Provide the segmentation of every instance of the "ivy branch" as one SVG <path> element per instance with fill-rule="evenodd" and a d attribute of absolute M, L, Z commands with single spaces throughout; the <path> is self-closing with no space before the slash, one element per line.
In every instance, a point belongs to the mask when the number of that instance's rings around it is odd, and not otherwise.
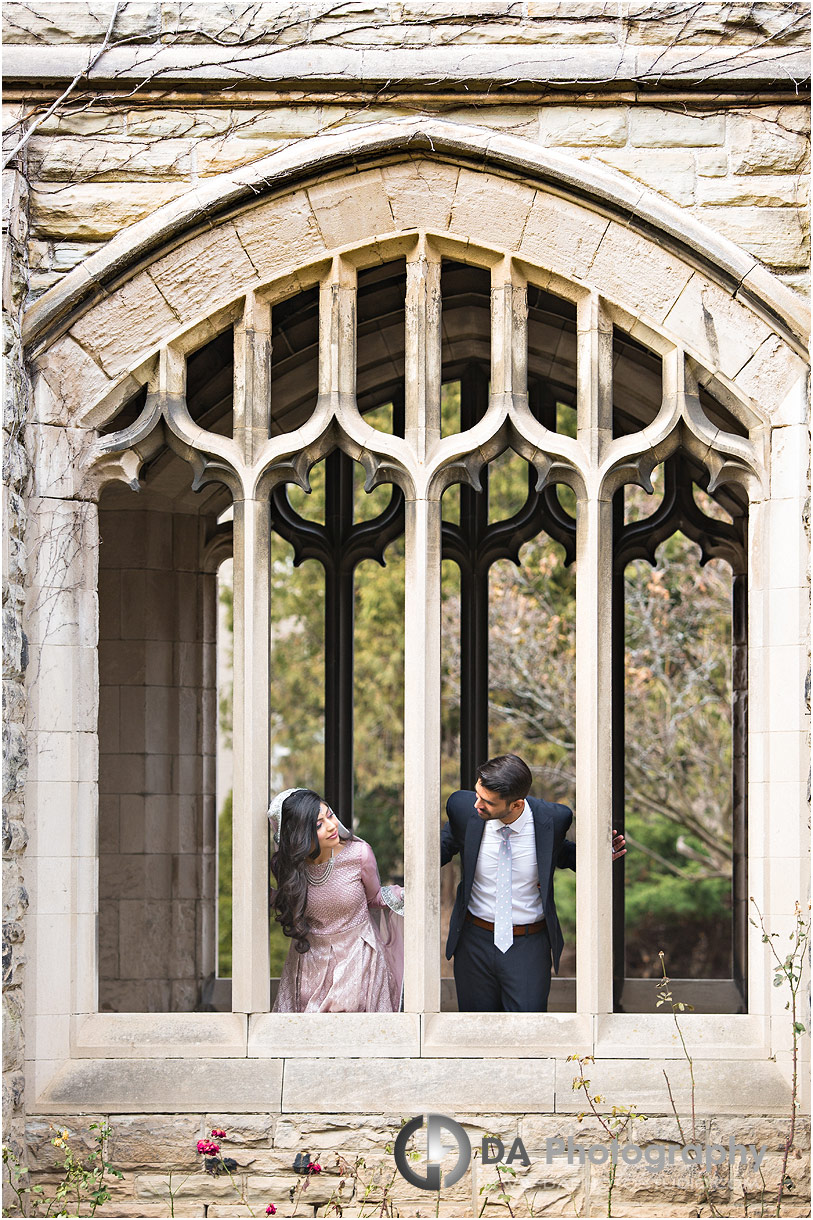
<path fill-rule="evenodd" d="M 671 980 L 667 977 L 664 951 L 658 951 L 663 975 L 656 988 L 657 996 L 656 1007 L 668 1006 L 671 1010 L 675 1026 L 688 1067 L 690 1076 L 691 1140 L 692 1144 L 697 1145 L 696 1116 L 696 1085 L 693 1067 L 693 1060 L 688 1048 L 677 1014 L 694 1011 L 693 1005 L 675 1000 L 670 989 Z M 713 1217 L 720 1215 L 711 1197 L 711 1185 L 709 1176 L 698 1160 L 697 1166 L 702 1180 L 705 1197 Z M 682 1123 L 678 1113 L 668 1075 L 664 1068 L 663 1072 L 672 1110 L 684 1148 L 687 1142 Z"/>
<path fill-rule="evenodd" d="M 579 1056 L 574 1054 L 569 1056 L 567 1060 L 578 1063 L 579 1075 L 574 1077 L 572 1083 L 573 1091 L 583 1090 L 590 1110 L 610 1139 L 618 1142 L 625 1136 L 632 1133 L 635 1122 L 645 1120 L 647 1116 L 637 1111 L 636 1106 L 625 1106 L 613 1105 L 609 1115 L 602 1114 L 597 1107 L 606 1104 L 606 1099 L 599 1094 L 591 1095 L 591 1082 L 584 1074 L 584 1065 L 596 1062 L 592 1056 Z M 611 1158 L 610 1162 L 607 1201 L 608 1217 L 612 1217 L 612 1199 L 617 1173 L 617 1163 Z M 582 1123 L 586 1112 L 580 1112 L 577 1120 Z"/>

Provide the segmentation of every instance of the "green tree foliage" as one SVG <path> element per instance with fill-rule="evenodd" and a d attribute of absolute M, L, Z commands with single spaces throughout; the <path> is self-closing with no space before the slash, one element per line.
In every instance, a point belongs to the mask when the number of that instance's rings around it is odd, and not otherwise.
<path fill-rule="evenodd" d="M 659 947 L 666 951 L 672 974 L 730 977 L 733 820 L 731 773 L 732 755 L 731 574 L 722 560 L 700 567 L 697 547 L 678 533 L 660 547 L 655 568 L 641 562 L 629 566 L 626 584 L 626 783 L 628 835 L 638 847 L 629 854 L 626 868 L 628 925 L 635 933 L 627 942 L 630 973 L 657 976 Z"/>
<path fill-rule="evenodd" d="M 229 978 L 232 973 L 232 795 L 230 791 L 224 801 L 218 820 L 218 977 Z M 270 929 L 270 975 L 278 978 L 283 967 L 290 943 L 277 923 L 272 921 Z"/>
<path fill-rule="evenodd" d="M 229 790 L 218 816 L 218 962 L 217 973 L 219 977 L 230 978 L 232 971 L 232 868 L 233 862 L 232 839 L 232 792 Z"/>

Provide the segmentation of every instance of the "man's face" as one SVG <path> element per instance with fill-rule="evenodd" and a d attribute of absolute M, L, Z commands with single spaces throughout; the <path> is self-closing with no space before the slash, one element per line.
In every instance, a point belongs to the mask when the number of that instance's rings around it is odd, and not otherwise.
<path fill-rule="evenodd" d="M 524 800 L 508 801 L 498 794 L 486 788 L 478 779 L 475 785 L 476 800 L 475 808 L 482 820 L 500 820 L 506 823 L 512 822 L 521 815 L 524 807 Z"/>

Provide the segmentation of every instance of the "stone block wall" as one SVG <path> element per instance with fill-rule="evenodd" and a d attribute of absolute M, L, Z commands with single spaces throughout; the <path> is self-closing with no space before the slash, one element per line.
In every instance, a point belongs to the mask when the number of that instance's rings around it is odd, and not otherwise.
<path fill-rule="evenodd" d="M 32 194 L 31 294 L 37 297 L 119 231 L 194 187 L 196 180 L 238 169 L 287 144 L 352 125 L 420 113 L 520 136 L 585 160 L 601 163 L 669 199 L 750 252 L 795 289 L 807 291 L 809 110 L 806 105 L 756 106 L 747 112 L 687 112 L 678 106 L 613 101 L 566 105 L 454 106 L 438 101 L 371 109 L 361 104 L 234 106 L 202 112 L 178 102 L 165 109 L 129 104 L 123 115 L 118 107 L 93 108 L 94 134 L 77 132 L 88 120 L 82 115 L 57 118 L 31 140 Z M 166 129 L 181 133 L 167 139 Z"/>
<path fill-rule="evenodd" d="M 459 1183 L 436 1194 L 412 1187 L 396 1171 L 391 1147 L 407 1116 L 383 1112 L 362 1118 L 358 1115 L 268 1114 L 106 1115 L 111 1131 L 105 1150 L 111 1163 L 125 1174 L 120 1181 L 111 1180 L 112 1200 L 97 1212 L 98 1216 L 137 1217 L 167 1216 L 171 1183 L 175 1216 L 231 1217 L 247 1213 L 237 1200 L 241 1190 L 258 1216 L 272 1203 L 280 1216 L 335 1215 L 334 1202 L 340 1203 L 344 1217 L 378 1214 L 385 1199 L 403 1216 L 495 1216 L 507 1214 L 499 1194 L 507 1193 L 516 1216 L 607 1215 L 608 1169 L 589 1148 L 610 1145 L 610 1139 L 595 1117 L 502 1114 L 458 1116 L 477 1155 Z M 613 1214 L 628 1216 L 687 1216 L 707 1209 L 702 1174 L 683 1163 L 679 1150 L 688 1142 L 728 1147 L 729 1140 L 766 1150 L 760 1167 L 765 1186 L 752 1162 L 714 1165 L 706 1178 L 718 1214 L 734 1216 L 774 1211 L 788 1122 L 783 1119 L 699 1118 L 692 1138 L 690 1120 L 686 1118 L 682 1136 L 674 1117 L 660 1116 L 638 1121 L 632 1138 L 643 1150 L 639 1164 L 619 1163 L 613 1194 Z M 34 1178 L 47 1190 L 57 1184 L 60 1152 L 50 1143 L 56 1132 L 68 1131 L 68 1144 L 78 1152 L 92 1150 L 95 1136 L 87 1116 L 29 1119 L 25 1141 Z M 782 1215 L 808 1215 L 810 1124 L 802 1120 L 789 1161 Z M 238 1162 L 232 1178 L 207 1175 L 195 1145 L 215 1128 L 227 1131 L 220 1152 Z M 519 1136 L 530 1164 L 514 1159 L 515 1176 L 501 1168 L 502 1187 L 495 1166 L 481 1164 L 482 1137 L 499 1134 L 507 1154 Z M 294 1157 L 304 1151 L 323 1168 L 321 1174 L 304 1178 L 293 1172 Z M 656 1173 L 646 1167 L 646 1157 L 665 1166 Z"/>
<path fill-rule="evenodd" d="M 35 62 L 38 47 L 60 52 L 63 74 L 69 50 L 115 66 L 119 79 L 140 53 L 147 64 L 142 85 L 89 91 L 82 87 L 35 129 L 28 143 L 31 188 L 31 297 L 38 296 L 120 231 L 214 174 L 239 169 L 288 144 L 342 128 L 410 115 L 426 115 L 506 133 L 609 167 L 697 216 L 748 251 L 798 291 L 807 291 L 809 110 L 805 100 L 776 90 L 795 51 L 807 48 L 808 30 L 804 6 L 715 5 L 654 13 L 648 4 L 608 6 L 587 0 L 564 7 L 552 0 L 519 6 L 506 0 L 436 6 L 399 3 L 352 4 L 352 14 L 319 2 L 257 11 L 227 4 L 121 3 L 107 45 L 105 39 L 111 4 L 60 4 L 58 18 L 12 2 L 5 8 L 5 44 Z M 770 64 L 766 83 L 737 94 L 739 75 L 720 57 L 725 54 L 763 55 Z M 16 135 L 44 92 L 32 83 L 11 88 L 4 121 Z M 250 67 L 223 89 L 216 86 L 250 45 Z M 201 67 L 184 92 L 158 83 L 183 79 L 184 64 Z M 159 34 L 167 54 L 150 69 Z M 363 81 L 376 70 L 384 80 L 376 87 Z"/>
<path fill-rule="evenodd" d="M 27 646 L 22 627 L 28 465 L 21 439 L 30 400 L 20 341 L 21 311 L 126 228 L 215 175 L 240 170 L 277 149 L 341 129 L 403 116 L 427 115 L 522 138 L 556 153 L 603 166 L 660 195 L 735 242 L 800 294 L 808 291 L 808 105 L 775 85 L 791 56 L 808 46 L 807 16 L 803 5 L 705 4 L 653 12 L 651 4 L 545 0 L 460 2 L 440 17 L 428 0 L 334 6 L 328 0 L 280 7 L 138 2 L 110 3 L 5 4 L 6 56 L 29 55 L 9 74 L 4 126 L 13 145 L 80 68 L 104 51 L 87 80 L 30 135 L 23 172 L 11 173 L 5 292 L 9 403 L 5 412 L 6 522 L 3 604 L 5 733 L 4 908 L 4 1106 L 8 1138 L 27 1154 L 38 1182 L 57 1184 L 51 1124 L 68 1130 L 72 1147 L 91 1149 L 90 1114 L 57 1118 L 31 1112 L 22 1138 L 22 1003 L 25 893 L 19 861 L 26 842 L 21 793 L 26 771 L 24 684 Z M 175 1215 L 235 1215 L 232 1184 L 203 1175 L 194 1143 L 220 1125 L 233 1137 L 223 1145 L 258 1211 L 273 1202 L 281 1215 L 324 1209 L 341 1179 L 335 1158 L 368 1161 L 369 1204 L 393 1176 L 387 1148 L 406 1115 L 167 1115 L 109 1114 L 109 1160 L 125 1173 L 103 1215 L 165 1216 L 169 1171 L 178 1187 Z M 601 1213 L 606 1209 L 606 1168 L 541 1162 L 544 1140 L 554 1135 L 597 1136 L 594 1127 L 560 1115 L 536 1113 L 471 1117 L 466 1123 L 476 1147 L 482 1132 L 520 1133 L 533 1163 L 510 1186 L 517 1214 Z M 690 1215 L 702 1201 L 702 1184 L 683 1170 L 654 1178 L 644 1169 L 625 1166 L 616 1186 L 616 1211 L 629 1215 Z M 765 1184 L 776 1192 L 786 1120 L 731 1118 L 703 1122 L 701 1139 L 766 1144 Z M 469 1174 L 441 1201 L 438 1214 L 477 1215 L 505 1214 L 505 1207 L 485 1185 L 497 1176 L 479 1166 L 474 1187 Z M 743 1214 L 744 1188 L 758 1211 L 761 1184 L 724 1168 L 714 1172 L 714 1198 L 723 1213 Z M 784 1214 L 806 1214 L 810 1134 L 804 1125 L 791 1164 Z M 725 54 L 761 51 L 777 65 L 761 84 L 716 71 Z M 170 332 L 179 315 L 166 284 L 146 302 L 134 295 L 132 310 L 156 317 L 156 336 Z M 326 1167 L 297 1202 L 290 1201 L 293 1156 L 305 1148 Z M 70 343 L 83 386 L 97 377 L 101 334 Z M 392 1193 L 401 1214 L 434 1214 L 436 1201 L 395 1178 Z M 638 1142 L 674 1144 L 677 1138 L 670 1119 L 649 1119 Z M 249 266 L 265 244 L 290 239 L 271 232 L 245 251 Z M 248 69 L 228 76 L 250 41 Z M 112 706 L 127 684 L 111 682 L 105 696 Z M 103 832 L 120 832 L 121 820 L 102 820 Z M 183 63 L 197 66 L 194 80 L 183 81 Z M 147 66 L 136 79 L 131 73 L 138 55 Z"/>
<path fill-rule="evenodd" d="M 216 594 L 214 576 L 201 571 L 203 521 L 195 514 L 141 508 L 135 497 L 114 492 L 101 501 L 99 591 L 99 1011 L 191 1011 L 201 1002 L 200 981 L 215 970 L 215 829 L 213 756 L 215 743 L 214 624 Z"/>
<path fill-rule="evenodd" d="M 26 723 L 25 673 L 28 662 L 28 643 L 23 627 L 27 565 L 27 523 L 26 496 L 31 472 L 25 446 L 25 426 L 30 404 L 30 385 L 24 361 L 21 337 L 22 312 L 28 291 L 28 187 L 23 173 L 12 170 L 3 173 L 3 353 L 5 369 L 3 411 L 3 567 L 2 596 L 3 708 L 3 873 L 2 975 L 3 981 L 3 1095 L 4 1139 L 18 1152 L 22 1151 L 24 1073 L 23 991 L 25 959 L 25 912 L 29 902 L 23 879 L 22 860 L 28 838 L 24 818 L 24 792 L 28 766 Z"/>

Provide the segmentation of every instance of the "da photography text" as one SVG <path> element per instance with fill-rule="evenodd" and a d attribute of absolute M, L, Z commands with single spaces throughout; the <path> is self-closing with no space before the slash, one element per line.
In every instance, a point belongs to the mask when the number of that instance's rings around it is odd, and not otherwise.
<path fill-rule="evenodd" d="M 768 1148 L 738 1144 L 732 1136 L 726 1144 L 651 1144 L 644 1146 L 633 1143 L 621 1144 L 615 1139 L 606 1143 L 582 1144 L 570 1137 L 558 1136 L 546 1139 L 542 1159 L 547 1164 L 564 1159 L 568 1165 L 602 1164 L 607 1162 L 639 1165 L 654 1173 L 677 1164 L 708 1169 L 725 1163 L 746 1166 L 750 1161 L 758 1172 Z M 410 1184 L 421 1189 L 437 1191 L 453 1185 L 463 1176 L 471 1161 L 471 1143 L 463 1127 L 453 1119 L 438 1114 L 418 1115 L 404 1124 L 395 1142 L 394 1157 L 398 1171 Z M 517 1162 L 528 1168 L 531 1162 L 520 1136 L 514 1138 L 507 1151 L 502 1138 L 493 1136 L 483 1136 L 480 1153 L 482 1165 L 511 1164 Z M 410 1138 L 426 1126 L 426 1159 L 423 1166 L 411 1162 L 407 1147 Z M 455 1165 L 447 1173 L 442 1173 L 442 1163 L 450 1153 L 456 1153 Z"/>
<path fill-rule="evenodd" d="M 759 1170 L 767 1151 L 766 1146 L 741 1145 L 732 1136 L 726 1144 L 651 1144 L 643 1146 L 634 1143 L 620 1144 L 615 1138 L 609 1143 L 582 1145 L 570 1136 L 549 1138 L 545 1141 L 544 1162 L 550 1164 L 555 1159 L 565 1157 L 568 1164 L 584 1165 L 588 1161 L 592 1164 L 613 1163 L 640 1164 L 654 1174 L 675 1163 L 698 1167 L 702 1166 L 707 1170 L 724 1163 L 746 1165 L 751 1160 L 755 1169 Z"/>

